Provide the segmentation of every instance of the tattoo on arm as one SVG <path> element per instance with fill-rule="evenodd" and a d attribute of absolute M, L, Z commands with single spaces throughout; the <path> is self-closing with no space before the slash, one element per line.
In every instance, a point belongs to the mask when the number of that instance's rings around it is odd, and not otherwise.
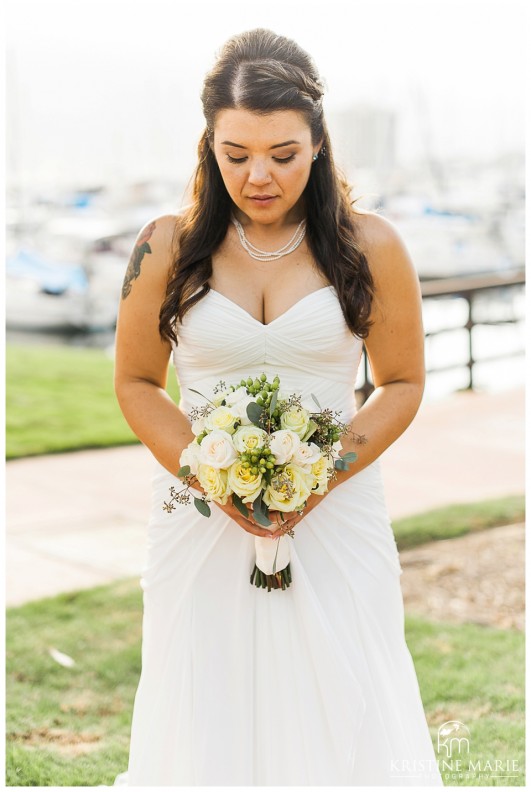
<path fill-rule="evenodd" d="M 122 288 L 122 299 L 125 299 L 129 294 L 132 287 L 132 283 L 140 274 L 141 264 L 145 254 L 152 252 L 148 241 L 151 237 L 156 225 L 153 220 L 146 228 L 143 233 L 138 239 L 132 252 L 125 275 Z"/>

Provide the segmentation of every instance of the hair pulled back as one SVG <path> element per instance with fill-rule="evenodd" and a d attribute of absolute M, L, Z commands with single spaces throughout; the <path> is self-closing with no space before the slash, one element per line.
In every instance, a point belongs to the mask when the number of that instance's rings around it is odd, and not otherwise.
<path fill-rule="evenodd" d="M 205 77 L 201 97 L 206 126 L 198 144 L 198 162 L 193 179 L 192 203 L 179 226 L 179 251 L 174 260 L 165 298 L 161 308 L 159 328 L 161 335 L 177 344 L 175 323 L 210 290 L 208 281 L 212 274 L 212 254 L 225 238 L 230 220 L 232 202 L 224 184 L 213 150 L 214 125 L 217 113 L 225 109 L 244 109 L 263 115 L 282 110 L 294 110 L 301 113 L 309 125 L 313 146 L 321 141 L 326 153 L 313 163 L 304 194 L 307 211 L 307 241 L 318 267 L 336 290 L 346 322 L 352 332 L 361 338 L 367 337 L 370 324 L 369 319 L 374 287 L 367 261 L 357 242 L 355 221 L 349 185 L 334 163 L 331 144 L 322 106 L 324 87 L 311 57 L 294 41 L 267 29 L 259 28 L 232 36 L 223 46 L 212 69 Z"/>

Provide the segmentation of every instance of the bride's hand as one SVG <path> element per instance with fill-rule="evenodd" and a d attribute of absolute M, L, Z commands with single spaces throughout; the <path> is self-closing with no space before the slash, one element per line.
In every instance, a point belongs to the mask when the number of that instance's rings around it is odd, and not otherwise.
<path fill-rule="evenodd" d="M 250 504 L 246 504 L 249 512 L 247 518 L 234 506 L 231 499 L 225 505 L 216 503 L 217 506 L 247 532 L 256 536 L 274 539 L 277 539 L 293 528 L 315 507 L 322 496 L 309 495 L 306 506 L 303 509 L 303 515 L 296 511 L 292 512 L 269 511 L 269 518 L 272 524 L 269 528 L 262 527 L 255 521 L 252 508 Z M 192 487 L 203 494 L 206 494 L 196 478 Z M 278 527 L 274 528 L 275 523 Z"/>
<path fill-rule="evenodd" d="M 252 507 L 247 504 L 249 514 L 247 518 L 233 505 L 231 497 L 225 505 L 216 502 L 216 506 L 220 509 L 232 519 L 241 527 L 246 531 L 256 536 L 270 538 L 272 534 L 271 530 L 261 526 L 254 520 Z M 199 483 L 197 479 L 194 479 L 193 488 L 204 495 L 205 491 Z M 273 520 L 273 515 L 280 514 L 277 512 L 270 512 L 270 519 Z M 278 520 L 275 517 L 275 522 Z"/>
<path fill-rule="evenodd" d="M 269 515 L 271 520 L 279 523 L 279 527 L 272 533 L 272 538 L 276 539 L 280 537 L 290 530 L 292 530 L 317 504 L 321 500 L 323 496 L 318 496 L 311 494 L 308 498 L 306 504 L 303 508 L 301 513 L 297 511 L 289 512 L 270 512 Z"/>

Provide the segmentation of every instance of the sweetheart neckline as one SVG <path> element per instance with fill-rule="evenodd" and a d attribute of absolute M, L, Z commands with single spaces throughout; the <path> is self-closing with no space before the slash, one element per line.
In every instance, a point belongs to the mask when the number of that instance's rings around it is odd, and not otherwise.
<path fill-rule="evenodd" d="M 326 290 L 334 289 L 333 285 L 329 284 L 312 291 L 305 295 L 294 303 L 285 311 L 268 323 L 264 323 L 259 320 L 237 303 L 210 286 L 209 292 L 219 296 L 234 307 L 238 309 L 256 324 L 263 328 L 268 328 L 288 315 L 298 306 L 309 298 Z"/>

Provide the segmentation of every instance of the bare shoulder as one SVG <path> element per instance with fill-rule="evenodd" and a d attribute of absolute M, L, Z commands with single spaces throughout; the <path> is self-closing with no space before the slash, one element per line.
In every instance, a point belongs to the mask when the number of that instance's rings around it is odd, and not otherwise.
<path fill-rule="evenodd" d="M 354 214 L 356 226 L 359 232 L 358 241 L 363 252 L 366 255 L 373 278 L 378 279 L 406 274 L 416 275 L 416 271 L 412 260 L 403 238 L 395 224 L 383 216 L 375 212 L 355 210 Z"/>
<path fill-rule="evenodd" d="M 138 233 L 132 249 L 122 288 L 122 298 L 125 299 L 131 292 L 136 281 L 140 279 L 146 286 L 149 280 L 154 286 L 166 284 L 177 253 L 181 227 L 186 215 L 186 209 L 177 214 L 168 214 L 157 216 L 145 223 Z"/>
<path fill-rule="evenodd" d="M 368 262 L 374 285 L 374 296 L 371 317 L 376 323 L 381 319 L 388 319 L 407 305 L 411 313 L 419 310 L 421 296 L 419 278 L 414 264 L 402 236 L 394 224 L 383 216 L 373 212 L 361 213 L 355 212 L 355 220 L 358 231 L 358 243 Z"/>
<path fill-rule="evenodd" d="M 135 243 L 135 247 L 147 244 L 151 250 L 147 251 L 155 254 L 160 261 L 168 257 L 172 258 L 177 251 L 179 235 L 180 230 L 186 217 L 186 212 L 187 206 L 178 213 L 161 215 L 146 222 L 139 232 Z"/>

